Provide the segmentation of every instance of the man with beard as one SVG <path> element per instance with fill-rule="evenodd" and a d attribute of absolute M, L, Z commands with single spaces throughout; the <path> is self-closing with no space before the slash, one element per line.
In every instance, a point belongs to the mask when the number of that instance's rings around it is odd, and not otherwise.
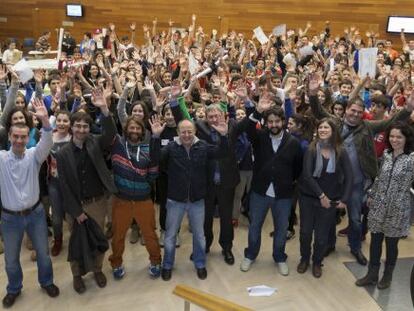
<path fill-rule="evenodd" d="M 282 128 L 285 118 L 283 110 L 279 108 L 270 108 L 274 105 L 268 94 L 263 94 L 253 114 L 241 122 L 248 122 L 247 133 L 252 144 L 254 156 L 253 177 L 250 195 L 250 221 L 248 237 L 248 246 L 245 250 L 244 257 L 240 267 L 242 271 L 247 272 L 259 253 L 261 242 L 261 230 L 269 208 L 271 208 L 274 226 L 273 245 L 273 258 L 276 263 L 280 274 L 286 276 L 290 272 L 286 263 L 285 244 L 294 186 L 294 181 L 300 176 L 302 165 L 302 153 L 299 141 Z M 257 122 L 263 118 L 265 126 L 263 129 L 256 129 Z"/>
<path fill-rule="evenodd" d="M 116 134 L 115 124 L 101 90 L 95 89 L 92 93 L 92 104 L 101 110 L 102 116 L 101 121 L 103 134 L 94 136 L 89 132 L 93 121 L 89 114 L 79 111 L 72 115 L 70 120 L 71 124 L 72 138 L 71 142 L 62 147 L 56 154 L 58 173 L 60 186 L 64 200 L 64 210 L 70 215 L 68 219 L 71 232 L 74 220 L 81 224 L 91 217 L 103 231 L 105 221 L 106 211 L 105 207 L 108 193 L 116 193 L 117 189 L 105 162 L 104 153 L 110 150 Z M 80 294 L 87 290 L 81 275 L 89 271 L 84 271 L 78 261 L 70 261 L 73 278 L 73 286 L 75 291 Z M 102 271 L 102 266 L 104 258 L 104 253 L 100 253 L 94 257 L 93 269 L 95 281 L 100 288 L 105 287 L 107 282 L 106 278 Z"/>
<path fill-rule="evenodd" d="M 112 228 L 113 232 L 112 243 L 112 254 L 109 258 L 113 271 L 114 279 L 120 279 L 126 274 L 122 264 L 122 256 L 125 244 L 125 236 L 133 219 L 138 223 L 145 241 L 145 245 L 150 257 L 149 275 L 153 278 L 159 278 L 161 271 L 160 267 L 161 259 L 160 248 L 155 230 L 155 211 L 151 196 L 151 184 L 156 178 L 158 174 L 158 161 L 160 153 L 160 135 L 166 126 L 160 123 L 159 116 L 155 115 L 149 121 L 153 135 L 149 143 L 143 143 L 145 135 L 145 124 L 135 116 L 131 116 L 127 119 L 124 129 L 124 137 L 117 136 L 112 147 L 112 163 L 115 185 L 119 189 L 112 202 Z"/>

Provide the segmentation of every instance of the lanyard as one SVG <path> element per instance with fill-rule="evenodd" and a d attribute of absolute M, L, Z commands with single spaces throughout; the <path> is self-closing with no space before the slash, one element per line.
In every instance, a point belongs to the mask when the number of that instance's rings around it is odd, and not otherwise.
<path fill-rule="evenodd" d="M 126 149 L 127 155 L 129 160 L 131 160 L 131 157 L 129 151 L 128 145 L 128 141 L 126 139 Z M 140 146 L 138 145 L 136 157 L 136 161 L 139 162 Z"/>

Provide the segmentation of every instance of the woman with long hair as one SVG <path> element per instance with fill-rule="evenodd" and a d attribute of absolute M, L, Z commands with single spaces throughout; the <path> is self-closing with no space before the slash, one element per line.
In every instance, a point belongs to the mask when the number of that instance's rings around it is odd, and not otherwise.
<path fill-rule="evenodd" d="M 410 230 L 410 222 L 411 206 L 410 189 L 414 179 L 414 136 L 412 130 L 406 123 L 400 122 L 396 122 L 390 126 L 386 133 L 386 137 L 388 148 L 384 153 L 381 167 L 378 175 L 368 193 L 368 204 L 369 208 L 368 217 L 368 228 L 371 232 L 370 257 L 368 271 L 366 276 L 356 281 L 356 286 L 376 285 L 378 289 L 383 289 L 388 288 L 391 284 L 393 272 L 398 255 L 398 243 L 400 238 L 408 235 Z M 378 277 L 382 250 L 382 246 L 384 239 L 386 247 L 386 257 L 384 273 L 382 278 L 378 283 Z"/>
<path fill-rule="evenodd" d="M 332 224 L 335 223 L 336 208 L 345 208 L 352 191 L 352 173 L 350 169 L 350 161 L 345 149 L 343 148 L 338 130 L 333 120 L 326 118 L 318 121 L 316 137 L 309 147 L 305 154 L 302 175 L 299 181 L 299 185 L 300 195 L 299 199 L 300 213 L 300 245 L 301 259 L 296 271 L 300 273 L 305 273 L 308 267 L 311 256 L 311 248 L 312 236 L 314 236 L 313 255 L 312 259 L 313 263 L 312 273 L 314 277 L 319 278 L 322 274 L 322 262 L 328 243 L 328 234 Z"/>
<path fill-rule="evenodd" d="M 62 110 L 57 112 L 55 116 L 56 118 L 56 126 L 55 131 L 53 134 L 53 144 L 48 161 L 49 166 L 48 177 L 48 190 L 52 211 L 52 223 L 54 239 L 51 251 L 52 256 L 58 256 L 61 252 L 63 237 L 63 230 L 62 232 L 64 214 L 63 207 L 63 197 L 60 189 L 55 154 L 66 144 L 71 141 L 70 126 L 70 112 Z"/>

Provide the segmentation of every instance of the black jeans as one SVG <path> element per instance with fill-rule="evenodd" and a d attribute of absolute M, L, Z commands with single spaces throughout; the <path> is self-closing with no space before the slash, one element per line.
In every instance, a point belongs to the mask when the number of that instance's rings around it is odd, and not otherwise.
<path fill-rule="evenodd" d="M 206 241 L 206 251 L 209 250 L 214 238 L 213 231 L 213 221 L 216 204 L 217 202 L 220 220 L 220 230 L 219 243 L 223 250 L 231 250 L 234 236 L 232 221 L 232 215 L 234 198 L 235 188 L 230 188 L 219 185 L 212 185 L 207 188 L 207 193 L 205 201 L 205 213 L 204 230 Z"/>
<path fill-rule="evenodd" d="M 314 264 L 321 265 L 328 243 L 328 234 L 330 229 L 335 222 L 336 209 L 334 206 L 327 209 L 321 206 L 319 199 L 307 196 L 300 195 L 299 199 L 300 215 L 300 243 L 301 261 L 310 262 L 312 237 L 314 234 L 313 255 L 312 260 Z"/>
<path fill-rule="evenodd" d="M 291 213 L 289 219 L 289 223 L 288 230 L 290 231 L 294 231 L 294 226 L 297 222 L 296 207 L 298 200 L 299 192 L 298 187 L 299 186 L 295 185 L 294 191 L 292 199 L 292 204 Z"/>
<path fill-rule="evenodd" d="M 386 252 L 386 259 L 385 266 L 395 266 L 398 255 L 398 247 L 399 237 L 387 237 L 386 238 L 383 233 L 371 233 L 370 256 L 370 266 L 379 266 L 382 252 L 382 245 L 385 238 Z"/>
<path fill-rule="evenodd" d="M 159 221 L 161 229 L 165 231 L 166 229 L 166 217 L 167 213 L 166 206 L 167 199 L 168 185 L 168 175 L 164 173 L 160 173 L 156 181 L 156 200 L 159 205 Z"/>

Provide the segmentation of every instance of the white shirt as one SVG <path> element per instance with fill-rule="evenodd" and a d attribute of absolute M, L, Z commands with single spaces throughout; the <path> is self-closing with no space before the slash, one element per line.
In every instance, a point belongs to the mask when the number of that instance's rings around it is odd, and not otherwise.
<path fill-rule="evenodd" d="M 39 199 L 39 175 L 40 167 L 47 157 L 53 144 L 52 137 L 52 130 L 46 130 L 42 129 L 40 141 L 35 148 L 27 149 L 21 157 L 14 154 L 12 150 L 6 151 L 4 150 L 0 151 L 0 186 L 1 198 L 4 208 L 14 211 L 20 211 L 32 207 Z"/>
<path fill-rule="evenodd" d="M 269 135 L 271 139 L 272 145 L 273 152 L 276 153 L 278 149 L 283 138 L 283 129 L 279 135 L 280 136 L 270 135 Z M 270 184 L 266 192 L 266 195 L 270 197 L 275 198 L 276 195 L 275 195 L 273 183 L 270 183 Z"/>

